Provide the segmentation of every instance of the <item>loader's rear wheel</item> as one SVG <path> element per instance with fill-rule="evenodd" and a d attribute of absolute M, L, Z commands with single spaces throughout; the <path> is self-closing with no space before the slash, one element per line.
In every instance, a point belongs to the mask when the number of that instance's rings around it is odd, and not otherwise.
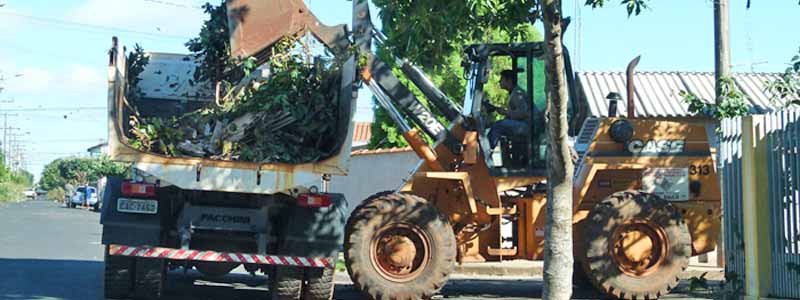
<path fill-rule="evenodd" d="M 434 206 L 421 197 L 407 194 L 391 194 L 381 193 L 369 198 L 354 210 L 348 221 L 345 242 L 345 256 L 348 272 L 356 287 L 372 299 L 381 300 L 410 299 L 424 299 L 435 295 L 444 285 L 453 269 L 456 252 L 456 245 L 452 227 Z"/>
<path fill-rule="evenodd" d="M 104 262 L 104 295 L 106 299 L 124 299 L 129 297 L 133 288 L 133 284 L 134 258 L 122 256 L 112 256 L 108 254 L 108 247 L 106 247 Z"/>
<path fill-rule="evenodd" d="M 655 299 L 666 294 L 677 285 L 679 274 L 686 268 L 691 251 L 691 239 L 687 227 L 678 211 L 668 202 L 652 194 L 630 191 L 614 193 L 597 205 L 588 217 L 583 236 L 585 255 L 580 257 L 584 269 L 590 282 L 603 292 L 621 299 Z"/>

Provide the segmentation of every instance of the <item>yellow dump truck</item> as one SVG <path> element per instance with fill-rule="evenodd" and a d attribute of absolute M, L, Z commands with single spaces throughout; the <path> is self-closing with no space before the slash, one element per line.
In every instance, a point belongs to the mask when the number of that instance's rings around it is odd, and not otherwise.
<path fill-rule="evenodd" d="M 131 144 L 129 118 L 135 113 L 139 118 L 179 116 L 213 102 L 215 97 L 210 83 L 195 83 L 192 78 L 196 65 L 193 56 L 163 53 L 146 53 L 149 62 L 138 76 L 136 91 L 132 91 L 125 48 L 114 38 L 109 57 L 108 76 L 108 114 L 109 152 L 112 160 L 130 163 L 132 171 L 129 179 L 109 178 L 104 194 L 101 222 L 103 226 L 102 243 L 106 246 L 104 286 L 106 298 L 158 298 L 163 291 L 168 268 L 196 269 L 206 276 L 221 276 L 242 265 L 248 272 L 269 274 L 268 284 L 275 298 L 298 298 L 302 292 L 307 299 L 328 299 L 333 291 L 333 271 L 343 239 L 346 205 L 343 195 L 328 192 L 327 183 L 332 175 L 346 175 L 351 146 L 352 127 L 351 118 L 355 105 L 355 63 L 352 57 L 344 64 L 338 93 L 331 103 L 339 121 L 335 126 L 335 143 L 327 155 L 315 161 L 297 164 L 222 160 L 205 157 L 174 157 L 143 151 Z M 339 30 L 344 34 L 343 27 L 331 27 L 331 31 Z"/>

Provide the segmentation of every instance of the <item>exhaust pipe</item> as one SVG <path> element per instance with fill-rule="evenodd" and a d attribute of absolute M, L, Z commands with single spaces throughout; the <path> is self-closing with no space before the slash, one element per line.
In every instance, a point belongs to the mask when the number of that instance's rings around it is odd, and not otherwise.
<path fill-rule="evenodd" d="M 627 116 L 629 119 L 634 118 L 635 114 L 634 93 L 634 70 L 640 61 L 641 55 L 635 58 L 628 64 L 627 71 Z"/>

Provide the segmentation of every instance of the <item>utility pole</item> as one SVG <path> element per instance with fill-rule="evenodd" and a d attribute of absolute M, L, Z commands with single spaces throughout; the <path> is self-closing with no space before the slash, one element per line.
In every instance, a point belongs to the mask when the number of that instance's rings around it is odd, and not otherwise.
<path fill-rule="evenodd" d="M 10 169 L 14 170 L 14 161 L 15 157 L 14 154 L 17 137 L 21 135 L 10 131 L 21 130 L 21 128 L 15 127 L 4 127 L 4 132 L 6 132 L 5 136 L 7 141 L 5 147 L 5 153 L 4 151 L 6 166 Z"/>
<path fill-rule="evenodd" d="M 715 57 L 715 84 L 716 88 L 715 103 L 718 107 L 723 99 L 721 88 L 721 78 L 730 77 L 730 46 L 729 23 L 729 9 L 728 0 L 714 0 Z"/>
<path fill-rule="evenodd" d="M 17 116 L 17 114 L 0 113 L 3 117 L 3 134 L 2 149 L 5 160 L 6 166 L 8 163 L 10 158 L 9 153 L 11 149 L 9 146 L 9 130 L 18 130 L 21 128 L 13 127 L 9 127 L 7 122 L 9 116 Z"/>
<path fill-rule="evenodd" d="M 7 113 L 3 113 L 4 119 L 3 128 L 3 132 L 2 149 L 5 160 L 6 165 L 8 161 L 7 150 L 7 127 L 8 129 L 7 120 L 8 115 Z M 13 98 L 12 100 L 4 100 L 0 101 L 0 105 L 5 104 L 13 103 L 14 102 Z M 4 111 L 1 108 L 0 111 Z"/>
<path fill-rule="evenodd" d="M 714 0 L 715 59 L 715 103 L 718 108 L 724 99 L 724 95 L 722 95 L 722 78 L 730 77 L 730 70 L 731 66 L 730 57 L 729 11 L 729 0 Z M 717 239 L 717 265 L 725 267 L 725 254 L 724 243 L 721 242 L 724 235 L 724 229 L 721 229 L 720 233 Z"/>

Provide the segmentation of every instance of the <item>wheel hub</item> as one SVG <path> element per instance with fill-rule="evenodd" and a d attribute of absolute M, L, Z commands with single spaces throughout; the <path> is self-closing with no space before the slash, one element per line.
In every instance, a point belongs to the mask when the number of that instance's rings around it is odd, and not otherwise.
<path fill-rule="evenodd" d="M 385 238 L 383 242 L 383 248 L 381 249 L 382 257 L 393 267 L 402 270 L 404 274 L 411 269 L 416 253 L 416 248 L 413 242 L 410 238 L 403 236 L 393 236 Z"/>
<path fill-rule="evenodd" d="M 612 235 L 611 252 L 620 270 L 625 273 L 636 276 L 646 275 L 655 269 L 665 258 L 668 247 L 668 241 L 665 234 L 659 225 L 657 226 L 646 220 L 635 220 L 619 226 Z"/>
<path fill-rule="evenodd" d="M 371 259 L 378 272 L 386 279 L 397 282 L 406 282 L 412 280 L 421 274 L 430 259 L 430 245 L 428 237 L 416 225 L 404 224 L 394 224 L 386 227 L 375 235 L 371 243 Z"/>

